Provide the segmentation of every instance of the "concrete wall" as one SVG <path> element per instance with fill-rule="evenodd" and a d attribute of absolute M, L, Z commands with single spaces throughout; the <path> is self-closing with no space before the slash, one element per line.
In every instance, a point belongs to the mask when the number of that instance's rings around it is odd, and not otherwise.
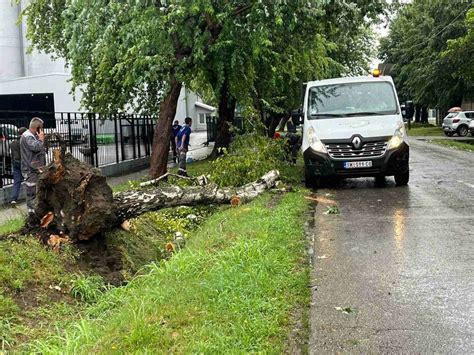
<path fill-rule="evenodd" d="M 76 90 L 76 101 L 74 101 L 73 96 L 69 94 L 71 90 L 71 84 L 67 81 L 71 78 L 69 74 L 61 73 L 54 73 L 28 77 L 24 77 L 8 80 L 0 81 L 0 94 L 20 94 L 43 93 L 54 93 L 55 111 L 57 112 L 61 112 L 65 111 L 70 112 L 80 111 L 80 106 L 79 102 L 81 98 L 81 93 Z"/>
<path fill-rule="evenodd" d="M 21 27 L 21 33 L 23 45 L 23 54 L 24 76 L 33 76 L 52 73 L 67 73 L 69 72 L 65 65 L 65 61 L 61 58 L 52 60 L 51 54 L 41 53 L 34 49 L 31 53 L 27 53 L 28 48 L 31 47 L 31 42 L 26 38 L 27 30 L 26 22 L 22 20 Z M 19 6 L 21 10 L 25 9 L 31 0 L 21 0 Z"/>
<path fill-rule="evenodd" d="M 63 59 L 52 60 L 50 54 L 41 53 L 34 49 L 30 54 L 28 51 L 31 44 L 26 36 L 27 30 L 26 22 L 24 21 L 17 25 L 17 21 L 21 12 L 28 4 L 30 0 L 22 0 L 17 3 L 12 0 L 0 0 L 0 80 L 16 78 L 26 76 L 33 76 L 51 73 L 66 73 L 68 72 Z"/>

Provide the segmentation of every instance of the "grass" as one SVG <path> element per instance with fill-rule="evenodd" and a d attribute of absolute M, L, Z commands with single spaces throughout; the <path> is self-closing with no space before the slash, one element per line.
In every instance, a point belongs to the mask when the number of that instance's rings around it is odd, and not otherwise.
<path fill-rule="evenodd" d="M 34 316 L 33 307 L 38 309 L 44 306 L 49 306 L 52 300 L 59 301 L 67 290 L 68 277 L 67 266 L 75 257 L 74 251 L 67 247 L 62 254 L 54 253 L 46 249 L 36 240 L 29 237 L 15 239 L 9 238 L 0 241 L 0 351 L 15 344 L 19 339 L 25 336 L 31 336 L 35 333 L 33 329 L 20 326 L 21 321 L 24 325 L 29 322 L 36 323 L 30 316 Z M 40 316 L 42 322 L 44 317 Z"/>
<path fill-rule="evenodd" d="M 0 235 L 3 235 L 17 232 L 23 227 L 24 223 L 24 218 L 22 217 L 17 217 L 9 220 L 5 223 L 0 225 Z"/>
<path fill-rule="evenodd" d="M 170 257 L 172 253 L 166 251 L 166 244 L 174 241 L 175 232 L 179 231 L 185 238 L 202 223 L 204 219 L 217 208 L 203 206 L 201 207 L 181 207 L 146 213 L 138 218 L 131 220 L 132 229 L 129 233 L 122 230 L 115 230 L 106 234 L 105 240 L 106 250 L 99 249 L 92 255 L 79 256 L 79 250 L 74 246 L 65 246 L 60 254 L 52 251 L 30 236 L 13 236 L 0 238 L 0 355 L 2 350 L 17 351 L 21 343 L 35 339 L 57 326 L 61 329 L 89 305 L 98 301 L 111 287 L 104 278 L 97 274 L 113 261 L 114 265 L 105 277 L 117 279 L 118 274 L 125 280 L 130 280 L 150 262 L 156 262 Z M 7 234 L 22 226 L 22 219 L 1 225 L 0 229 Z M 105 265 L 97 265 L 98 257 Z M 191 214 L 193 218 L 187 218 Z"/>
<path fill-rule="evenodd" d="M 247 205 L 223 210 L 210 217 L 189 241 L 187 248 L 168 261 L 150 265 L 148 274 L 136 278 L 125 287 L 114 289 L 106 294 L 94 305 L 89 308 L 88 316 L 73 323 L 65 331 L 30 346 L 26 350 L 44 353 L 169 353 L 228 353 L 265 352 L 278 353 L 285 350 L 285 344 L 292 322 L 291 314 L 297 306 L 309 303 L 308 271 L 304 263 L 303 213 L 307 206 L 302 192 L 294 192 L 285 195 L 272 210 L 267 207 L 272 195 L 268 194 Z"/>
<path fill-rule="evenodd" d="M 409 131 L 407 126 L 406 125 L 407 132 L 409 136 L 443 136 L 444 134 L 442 128 L 436 126 L 430 125 L 412 125 L 412 127 Z"/>
<path fill-rule="evenodd" d="M 432 140 L 429 142 L 439 145 L 447 147 L 470 152 L 474 152 L 474 138 L 473 140 L 465 141 L 445 140 L 441 139 L 435 139 L 437 140 Z"/>

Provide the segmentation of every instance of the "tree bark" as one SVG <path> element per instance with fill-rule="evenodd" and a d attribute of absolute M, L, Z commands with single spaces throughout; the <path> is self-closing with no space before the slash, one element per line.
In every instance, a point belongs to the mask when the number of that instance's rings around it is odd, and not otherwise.
<path fill-rule="evenodd" d="M 276 182 L 279 178 L 279 172 L 273 169 L 255 182 L 236 188 L 220 188 L 216 185 L 185 187 L 175 186 L 158 188 L 142 191 L 127 191 L 119 193 L 114 196 L 114 202 L 117 207 L 117 223 L 121 223 L 125 220 L 131 218 L 136 217 L 146 212 L 174 206 L 187 205 L 212 204 L 219 204 L 230 203 L 233 198 L 238 198 L 239 202 L 247 202 L 255 198 L 266 190 L 275 186 Z"/>
<path fill-rule="evenodd" d="M 177 104 L 182 86 L 182 83 L 177 81 L 173 74 L 170 80 L 170 89 L 160 105 L 160 111 L 158 120 L 155 127 L 150 164 L 150 175 L 152 178 L 156 178 L 166 173 L 167 171 L 168 156 L 169 152 L 172 123 L 176 113 L 177 108 Z"/>
<path fill-rule="evenodd" d="M 230 84 L 228 78 L 226 78 L 223 83 L 220 90 L 219 104 L 218 108 L 217 131 L 214 148 L 211 157 L 215 157 L 220 154 L 220 149 L 229 147 L 231 139 L 230 126 L 234 121 L 235 114 L 236 102 L 235 98 L 231 95 L 230 90 Z"/>
<path fill-rule="evenodd" d="M 421 119 L 421 123 L 428 123 L 428 111 L 427 107 L 423 107 L 425 106 L 421 107 L 421 115 L 420 113 Z"/>
<path fill-rule="evenodd" d="M 415 107 L 415 122 L 420 122 L 421 114 L 421 107 L 417 105 Z"/>

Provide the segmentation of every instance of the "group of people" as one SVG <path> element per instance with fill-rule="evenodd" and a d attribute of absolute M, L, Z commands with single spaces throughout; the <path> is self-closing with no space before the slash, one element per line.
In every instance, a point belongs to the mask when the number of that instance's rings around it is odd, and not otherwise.
<path fill-rule="evenodd" d="M 38 180 L 38 176 L 46 162 L 46 150 L 44 146 L 45 135 L 43 127 L 44 123 L 40 118 L 34 117 L 29 124 L 29 128 L 23 127 L 18 130 L 19 135 L 19 139 L 14 141 L 10 144 L 10 148 L 12 159 L 13 176 L 14 180 L 13 189 L 11 200 L 12 205 L 16 205 L 20 193 L 21 183 L 25 180 L 27 210 L 30 215 L 34 215 L 36 190 L 36 185 Z"/>

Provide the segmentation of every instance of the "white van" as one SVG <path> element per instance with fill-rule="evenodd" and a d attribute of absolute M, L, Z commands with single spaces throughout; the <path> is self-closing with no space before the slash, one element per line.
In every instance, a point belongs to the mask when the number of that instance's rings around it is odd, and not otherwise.
<path fill-rule="evenodd" d="M 409 180 L 409 147 L 402 116 L 392 78 L 375 74 L 370 77 L 341 78 L 309 82 L 306 86 L 303 110 L 303 138 L 302 147 L 305 165 L 305 181 L 308 186 L 317 187 L 325 180 L 336 177 L 374 177 L 383 179 L 387 176 L 394 176 L 397 185 L 406 185 Z"/>

